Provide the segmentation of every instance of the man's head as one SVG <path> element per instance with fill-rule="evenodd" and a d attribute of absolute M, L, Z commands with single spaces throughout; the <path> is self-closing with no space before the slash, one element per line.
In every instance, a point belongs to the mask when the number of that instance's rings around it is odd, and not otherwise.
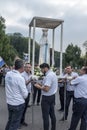
<path fill-rule="evenodd" d="M 72 65 L 71 67 L 70 65 L 66 67 L 66 73 L 70 74 L 72 71 Z"/>
<path fill-rule="evenodd" d="M 15 62 L 15 70 L 18 70 L 21 74 L 24 70 L 24 64 L 23 60 L 19 59 L 18 58 Z"/>
<path fill-rule="evenodd" d="M 81 75 L 86 74 L 87 74 L 87 66 L 83 66 L 80 71 L 80 73 Z"/>
<path fill-rule="evenodd" d="M 31 73 L 31 69 L 32 67 L 30 63 L 26 63 L 25 66 L 25 70 L 27 73 Z"/>
<path fill-rule="evenodd" d="M 50 67 L 49 68 L 49 64 L 45 63 L 41 64 L 40 67 L 43 74 L 44 72 L 44 74 L 48 71 Z"/>

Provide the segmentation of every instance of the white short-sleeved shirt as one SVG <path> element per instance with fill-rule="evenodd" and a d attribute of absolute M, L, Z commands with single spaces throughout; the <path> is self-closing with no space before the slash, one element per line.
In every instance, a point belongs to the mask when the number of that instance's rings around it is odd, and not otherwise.
<path fill-rule="evenodd" d="M 25 81 L 28 81 L 32 76 L 32 74 L 28 74 L 28 73 L 24 71 L 22 74 L 23 78 L 24 76 Z M 27 84 L 29 85 L 26 85 L 28 92 L 29 93 L 31 93 L 31 83 Z"/>
<path fill-rule="evenodd" d="M 71 84 L 75 86 L 74 94 L 75 98 L 82 98 L 82 97 L 87 99 L 87 74 L 83 74 L 85 75 L 80 76 L 75 79 L 71 81 Z"/>
<path fill-rule="evenodd" d="M 42 90 L 42 95 L 49 96 L 50 96 L 56 93 L 57 92 L 58 84 L 58 80 L 56 74 L 50 70 L 49 69 L 47 73 L 46 74 L 46 75 L 43 80 L 43 85 L 45 86 L 49 86 L 50 88 L 48 92 L 46 92 Z"/>
<path fill-rule="evenodd" d="M 7 104 L 13 105 L 17 106 L 15 105 L 19 105 L 25 103 L 25 99 L 28 95 L 28 91 L 27 91 L 24 78 L 22 77 L 20 73 L 16 70 L 12 70 L 12 71 L 7 72 L 5 79 L 5 86 L 6 96 Z"/>
<path fill-rule="evenodd" d="M 74 91 L 74 85 L 71 85 L 70 79 L 69 81 L 67 78 L 67 83 L 66 87 L 67 91 Z M 73 78 L 74 77 L 78 77 L 78 74 L 75 72 L 71 72 L 71 74 L 70 75 L 66 74 L 63 76 L 66 78 L 69 76 Z"/>

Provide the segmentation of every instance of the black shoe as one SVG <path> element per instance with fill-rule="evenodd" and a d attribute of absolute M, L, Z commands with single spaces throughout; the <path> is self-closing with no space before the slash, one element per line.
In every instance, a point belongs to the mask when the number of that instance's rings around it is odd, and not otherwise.
<path fill-rule="evenodd" d="M 65 110 L 61 108 L 57 110 L 60 112 L 63 112 Z"/>
<path fill-rule="evenodd" d="M 31 107 L 29 104 L 27 107 Z"/>
<path fill-rule="evenodd" d="M 20 124 L 20 127 L 19 125 L 18 130 L 21 129 L 22 129 L 22 124 Z"/>
<path fill-rule="evenodd" d="M 64 117 L 61 117 L 63 118 L 58 121 L 63 121 L 68 119 L 66 117 L 64 120 Z"/>
<path fill-rule="evenodd" d="M 17 130 L 22 129 L 22 127 L 20 125 Z"/>
<path fill-rule="evenodd" d="M 27 127 L 29 125 L 25 122 L 23 122 L 22 125 Z"/>

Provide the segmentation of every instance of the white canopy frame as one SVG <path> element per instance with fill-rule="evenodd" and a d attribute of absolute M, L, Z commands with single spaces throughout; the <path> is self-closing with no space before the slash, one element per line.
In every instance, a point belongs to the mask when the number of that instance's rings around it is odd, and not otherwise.
<path fill-rule="evenodd" d="M 30 46 L 31 40 L 31 26 L 33 29 L 33 44 L 32 59 L 32 75 L 34 75 L 34 71 L 35 59 L 35 31 L 36 27 L 41 28 L 45 28 L 52 29 L 52 66 L 54 66 L 54 46 L 55 36 L 55 32 L 56 26 L 57 28 L 60 24 L 61 28 L 60 43 L 60 74 L 62 74 L 62 60 L 63 48 L 62 50 L 63 46 L 63 23 L 64 21 L 59 19 L 55 19 L 40 17 L 33 17 L 33 19 L 31 21 L 29 25 L 29 36 L 28 47 L 28 51 L 29 57 L 28 58 L 28 62 L 30 62 L 30 48 L 31 44 Z"/>

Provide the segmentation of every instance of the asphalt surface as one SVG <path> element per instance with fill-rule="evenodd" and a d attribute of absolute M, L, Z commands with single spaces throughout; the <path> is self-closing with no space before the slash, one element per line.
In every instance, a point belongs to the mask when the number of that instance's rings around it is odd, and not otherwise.
<path fill-rule="evenodd" d="M 26 116 L 26 123 L 28 123 L 28 126 L 26 127 L 23 126 L 21 129 L 22 130 L 43 130 L 43 123 L 41 109 L 40 105 L 38 106 L 36 105 L 32 106 L 32 105 L 27 109 Z M 67 121 L 58 121 L 62 118 L 63 114 L 63 113 L 58 111 L 59 107 L 60 109 L 59 96 L 57 92 L 56 97 L 56 102 L 55 109 L 57 122 L 56 125 L 56 130 L 67 130 L 69 128 L 72 114 L 72 107 L 71 109 L 72 105 L 72 102 L 71 102 L 69 110 L 69 114 L 68 119 Z M 7 103 L 6 105 L 5 91 L 3 86 L 0 86 L 0 130 L 5 130 L 5 128 L 8 118 Z M 31 101 L 30 105 L 32 102 L 32 95 L 31 97 Z M 77 129 L 78 130 L 79 130 L 79 124 Z"/>

